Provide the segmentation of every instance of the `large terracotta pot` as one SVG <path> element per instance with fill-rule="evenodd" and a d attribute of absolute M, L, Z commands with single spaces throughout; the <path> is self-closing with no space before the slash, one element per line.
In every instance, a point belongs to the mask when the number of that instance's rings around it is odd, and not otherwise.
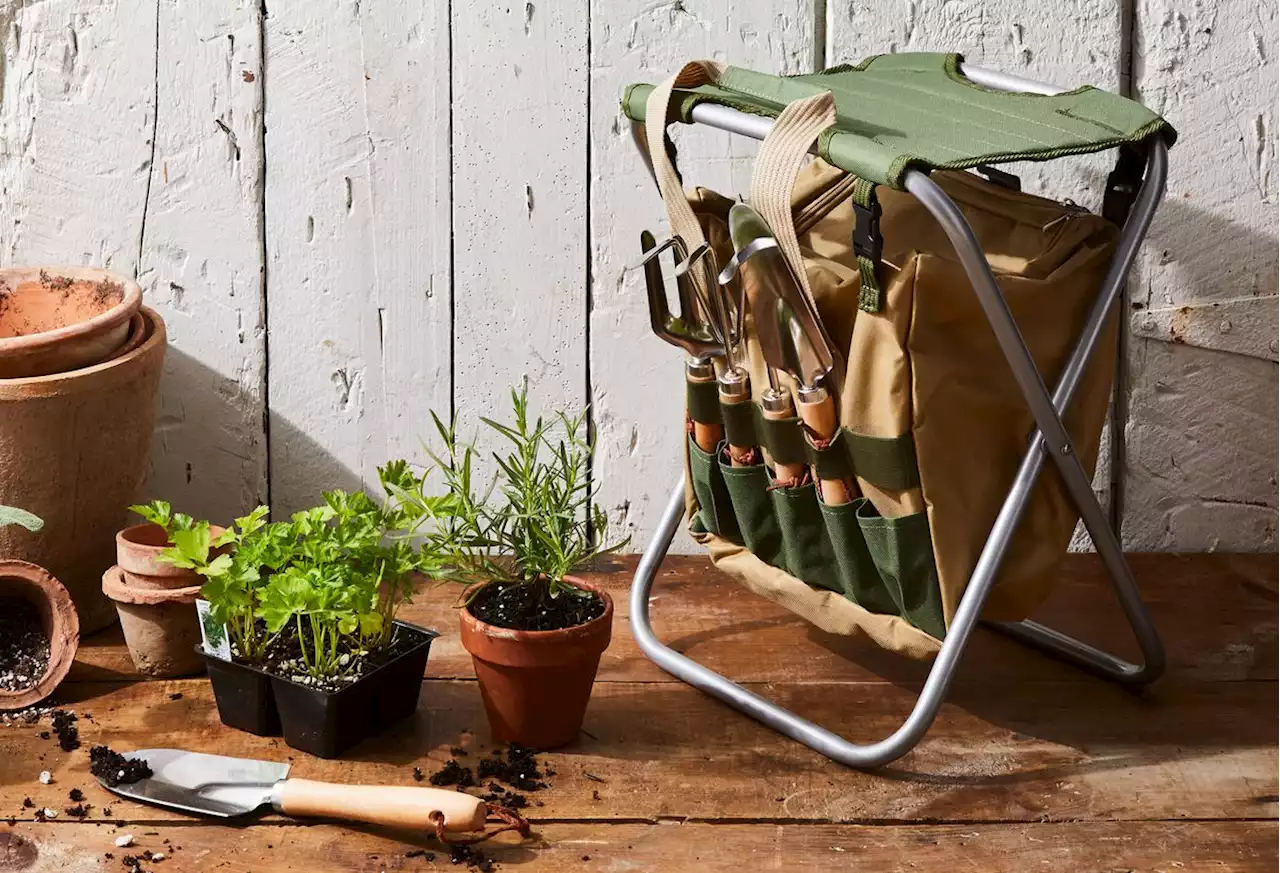
<path fill-rule="evenodd" d="M 15 710 L 37 703 L 50 695 L 67 675 L 77 652 L 80 628 L 76 610 L 65 587 L 44 568 L 22 561 L 0 561 L 0 598 L 20 597 L 35 605 L 41 616 L 43 630 L 49 641 L 50 653 L 48 665 L 42 677 L 31 688 L 14 690 L 0 689 L 0 710 Z"/>
<path fill-rule="evenodd" d="M 574 585 L 597 593 L 605 603 L 604 614 L 580 626 L 552 631 L 522 631 L 490 625 L 475 618 L 466 607 L 460 610 L 461 642 L 472 658 L 494 741 L 515 743 L 535 749 L 551 749 L 571 743 L 579 734 L 601 656 L 611 640 L 613 604 L 609 595 L 597 586 L 571 576 L 564 579 Z"/>
<path fill-rule="evenodd" d="M 21 378 L 69 372 L 97 364 L 115 356 L 128 341 L 134 318 L 141 305 L 141 290 L 135 281 L 99 268 L 83 266 L 52 266 L 0 269 L 0 379 Z"/>
<path fill-rule="evenodd" d="M 102 575 L 115 561 L 114 535 L 127 521 L 127 506 L 132 503 L 148 469 L 154 417 L 154 403 L 166 348 L 166 331 L 161 317 L 144 307 L 149 335 L 137 348 L 111 361 L 68 373 L 20 379 L 0 379 L 0 503 L 20 505 L 46 521 L 38 536 L 14 525 L 0 530 L 0 555 L 13 556 L 48 568 L 67 588 L 79 612 L 81 631 L 89 634 L 115 621 L 115 611 L 101 590 Z"/>

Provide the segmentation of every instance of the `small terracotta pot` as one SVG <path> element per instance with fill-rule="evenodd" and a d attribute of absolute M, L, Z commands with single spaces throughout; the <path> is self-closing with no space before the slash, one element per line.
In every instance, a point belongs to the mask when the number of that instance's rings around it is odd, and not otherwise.
<path fill-rule="evenodd" d="M 537 749 L 553 749 L 573 741 L 579 734 L 601 656 L 611 640 L 613 604 L 609 595 L 598 587 L 572 576 L 564 579 L 575 586 L 598 594 L 606 605 L 602 615 L 580 626 L 552 631 L 523 631 L 493 626 L 475 618 L 466 607 L 460 610 L 461 642 L 472 658 L 493 737 L 497 742 L 510 742 Z"/>
<path fill-rule="evenodd" d="M 144 523 L 125 528 L 116 534 L 117 565 L 123 573 L 124 583 L 137 588 L 163 590 L 184 588 L 203 585 L 203 579 L 193 570 L 176 567 L 159 560 L 159 555 L 169 546 L 167 533 L 159 525 Z M 224 528 L 210 525 L 211 538 L 216 538 L 224 532 Z M 217 554 L 222 550 L 214 550 L 212 554 Z"/>
<path fill-rule="evenodd" d="M 111 359 L 129 339 L 133 320 L 141 304 L 141 289 L 135 281 L 105 270 L 84 266 L 16 267 L 0 271 L 0 378 L 23 378 L 63 373 L 87 367 Z"/>
<path fill-rule="evenodd" d="M 103 591 L 115 604 L 127 646 L 136 669 L 142 674 L 155 678 L 171 678 L 205 672 L 204 660 L 199 650 L 201 638 L 198 616 L 194 603 L 199 594 L 200 585 L 171 589 L 144 588 L 129 584 L 119 566 L 113 566 L 103 575 Z"/>
<path fill-rule="evenodd" d="M 44 568 L 22 561 L 0 561 L 0 597 L 22 597 L 35 605 L 41 614 L 43 630 L 49 641 L 50 649 L 49 663 L 41 679 L 31 688 L 11 691 L 0 689 L 0 710 L 14 710 L 37 703 L 50 695 L 67 675 L 78 649 L 79 637 L 79 622 L 77 613 L 67 589 Z"/>

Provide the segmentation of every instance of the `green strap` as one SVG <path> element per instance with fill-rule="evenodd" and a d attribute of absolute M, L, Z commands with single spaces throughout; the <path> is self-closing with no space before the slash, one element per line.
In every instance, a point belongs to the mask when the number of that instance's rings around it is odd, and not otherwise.
<path fill-rule="evenodd" d="M 760 443 L 756 423 L 758 407 L 747 399 L 742 402 L 721 405 L 721 415 L 723 420 L 726 443 L 732 446 L 756 446 Z"/>
<path fill-rule="evenodd" d="M 715 381 L 698 382 L 687 380 L 687 409 L 689 417 L 694 421 L 703 424 L 721 424 L 721 413 L 719 401 L 718 386 Z"/>
<path fill-rule="evenodd" d="M 787 464 L 807 463 L 804 435 L 799 425 L 799 419 L 795 417 L 777 420 L 766 418 L 756 405 L 751 404 L 758 412 L 756 420 L 758 437 L 757 444 L 765 446 L 776 463 Z"/>
<path fill-rule="evenodd" d="M 872 313 L 880 312 L 883 307 L 883 292 L 878 279 L 878 271 L 882 250 L 882 239 L 880 235 L 879 223 L 881 211 L 874 184 L 865 178 L 857 177 L 851 197 L 855 208 L 854 249 L 860 276 L 859 309 Z"/>
<path fill-rule="evenodd" d="M 821 479 L 847 478 L 854 475 L 887 490 L 903 490 L 918 486 L 919 478 L 913 438 L 910 433 L 890 438 L 867 436 L 842 427 L 827 446 L 818 449 L 806 436 L 797 417 L 777 420 L 766 418 L 758 405 L 752 401 L 718 406 L 718 417 L 700 418 L 690 412 L 696 421 L 723 422 L 727 444 L 746 446 L 764 446 L 776 463 L 811 465 Z M 700 402 L 706 402 L 707 392 L 695 387 L 705 383 L 690 383 L 690 403 L 698 396 Z"/>

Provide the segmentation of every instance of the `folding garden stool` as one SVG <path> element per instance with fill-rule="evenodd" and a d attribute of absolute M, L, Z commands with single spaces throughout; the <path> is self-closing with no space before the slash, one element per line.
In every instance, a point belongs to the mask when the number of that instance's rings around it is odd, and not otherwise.
<path fill-rule="evenodd" d="M 1126 139 L 1091 142 L 1062 154 L 1094 152 L 1121 145 L 1120 158 L 1108 181 L 1103 215 L 1122 227 L 1109 268 L 1052 394 L 1046 387 L 974 233 L 958 206 L 925 170 L 908 167 L 902 177 L 903 187 L 932 213 L 953 246 L 1037 427 L 971 574 L 916 703 L 904 723 L 888 738 L 869 744 L 853 743 L 792 713 L 664 645 L 654 636 L 648 615 L 653 581 L 685 512 L 686 482 L 679 480 L 635 574 L 630 603 L 632 632 L 646 655 L 667 672 L 836 761 L 852 767 L 873 768 L 902 757 L 920 741 L 933 722 L 1048 457 L 1058 469 L 1065 490 L 1093 542 L 1140 647 L 1145 662 L 1137 665 L 1032 620 L 992 623 L 996 630 L 1103 677 L 1133 687 L 1156 681 L 1166 666 L 1163 646 L 1115 536 L 1062 420 L 1098 343 L 1164 191 L 1171 131 L 1164 125 Z M 764 140 L 779 108 L 788 101 L 773 94 L 753 92 L 759 100 L 746 111 L 699 88 L 700 95 L 687 91 L 681 119 Z M 951 56 L 949 75 L 981 90 L 1051 95 L 1076 93 L 995 71 L 962 64 L 958 56 Z M 644 122 L 643 100 L 632 95 L 635 85 L 624 99 L 624 110 L 637 126 Z M 865 64 L 800 78 L 820 87 L 824 74 L 865 69 Z M 830 147 L 820 141 L 824 158 L 848 171 Z M 1026 159 L 1026 155 L 993 155 L 984 164 Z"/>

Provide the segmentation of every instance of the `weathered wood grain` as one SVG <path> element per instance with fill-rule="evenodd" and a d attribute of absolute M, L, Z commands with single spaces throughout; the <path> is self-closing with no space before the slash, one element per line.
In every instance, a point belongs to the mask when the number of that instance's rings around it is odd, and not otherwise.
<path fill-rule="evenodd" d="M 647 544 L 681 468 L 684 399 L 683 352 L 658 340 L 650 331 L 642 279 L 624 268 L 639 255 L 638 232 L 650 228 L 660 240 L 670 233 L 665 212 L 618 105 L 624 87 L 632 82 L 664 80 L 686 61 L 707 58 L 778 73 L 810 72 L 815 64 L 813 0 L 765 4 L 733 0 L 692 3 L 595 2 L 592 7 L 590 132 L 591 136 L 591 386 L 596 434 L 595 478 L 600 484 L 599 502 L 608 512 L 613 533 L 632 535 L 636 551 Z M 676 124 L 671 131 L 679 148 L 681 169 L 686 186 L 702 185 L 730 194 L 747 190 L 756 143 L 709 129 L 681 131 Z M 693 541 L 683 531 L 678 533 L 673 552 L 696 551 Z"/>
<path fill-rule="evenodd" d="M 55 0 L 40 4 L 6 3 L 0 6 L 4 43 L 3 103 L 0 172 L 0 242 L 7 264 L 89 263 L 133 276 L 138 266 L 155 125 L 157 0 L 123 0 L 109 8 L 93 0 Z"/>
<path fill-rule="evenodd" d="M 159 402 L 152 472 L 146 491 L 198 517 L 227 521 L 266 498 L 267 447 L 264 429 L 265 353 L 263 219 L 264 178 L 261 7 L 257 0 L 217 0 L 194 7 L 171 0 L 159 0 L 159 26 L 165 37 L 157 42 L 155 93 L 158 107 L 138 276 L 148 302 L 165 317 L 170 344 Z"/>
<path fill-rule="evenodd" d="M 1168 194 L 1155 219 L 1141 265 L 1142 283 L 1131 291 L 1134 308 L 1160 309 L 1254 297 L 1260 310 L 1275 311 L 1277 290 L 1276 181 L 1276 8 L 1274 4 L 1188 5 L 1155 0 L 1139 0 L 1135 6 L 1135 88 L 1142 101 L 1171 120 L 1180 135 L 1171 155 Z M 1132 549 L 1275 550 L 1277 541 L 1277 370 L 1275 362 L 1231 353 L 1230 332 L 1245 328 L 1225 313 L 1218 323 L 1225 351 L 1183 345 L 1178 319 L 1167 332 L 1152 319 L 1149 331 L 1138 312 L 1128 362 L 1131 371 L 1125 481 L 1125 542 Z"/>
<path fill-rule="evenodd" d="M 643 870 L 652 873 L 825 870 L 928 873 L 956 870 L 959 864 L 988 873 L 1023 873 L 1038 870 L 1261 873 L 1276 869 L 1276 827 L 1268 822 L 1047 823 L 991 826 L 729 825 L 666 822 L 655 824 L 556 823 L 538 827 L 535 836 L 522 843 L 506 835 L 481 847 L 501 868 L 531 871 Z M 428 839 L 354 831 L 332 825 L 276 825 L 242 829 L 165 822 L 147 830 L 131 829 L 141 850 L 166 852 L 167 858 L 156 867 L 203 873 L 310 873 L 317 870 L 340 870 L 355 873 L 449 869 L 447 849 Z M 114 848 L 115 829 L 23 823 L 0 831 L 11 855 L 34 853 L 28 873 L 112 869 L 128 851 Z"/>
<path fill-rule="evenodd" d="M 822 821 L 1017 821 L 1266 817 L 1277 812 L 1276 682 L 1184 683 L 1158 686 L 1141 698 L 1102 683 L 974 683 L 956 687 L 926 739 L 908 757 L 873 774 L 849 770 L 727 708 L 692 687 L 676 683 L 601 683 L 596 687 L 579 742 L 546 758 L 559 773 L 531 815 L 535 818 L 754 820 L 782 818 Z M 87 782 L 88 746 L 102 742 L 118 750 L 157 746 L 294 762 L 293 776 L 410 785 L 414 766 L 433 772 L 449 758 L 451 745 L 488 748 L 489 737 L 477 686 L 471 681 L 426 681 L 417 715 L 358 745 L 340 760 L 324 761 L 288 749 L 281 740 L 258 737 L 220 726 L 207 680 L 76 685 L 70 705 L 93 716 L 80 727 L 84 748 L 65 754 L 33 726 L 0 726 L 0 784 L 10 804 L 0 814 L 30 819 L 20 802 L 28 794 L 37 805 L 56 806 L 74 786 L 100 807 L 110 801 L 103 791 Z M 834 683 L 817 674 L 799 674 L 790 682 L 755 684 L 753 690 L 849 738 L 871 741 L 889 735 L 903 720 L 917 692 L 898 683 Z M 35 778 L 43 768 L 52 771 L 56 783 L 43 787 Z M 173 817 L 157 809 L 154 819 Z"/>
<path fill-rule="evenodd" d="M 735 680 L 754 682 L 786 681 L 798 675 L 814 674 L 840 682 L 922 681 L 930 665 L 887 653 L 867 642 L 821 632 L 775 604 L 742 588 L 700 557 L 668 558 L 654 590 L 651 613 L 658 636 L 671 646 Z M 1169 676 L 1163 681 L 1273 679 L 1277 678 L 1276 563 L 1270 556 L 1187 555 L 1131 555 L 1132 564 L 1168 650 Z M 1036 615 L 1057 628 L 1137 658 L 1126 624 L 1095 555 L 1072 555 L 1064 559 L 1058 590 Z M 984 629 L 974 636 L 956 682 L 1098 682 L 1094 678 Z M 665 681 L 667 676 L 639 651 L 628 629 L 629 607 L 627 597 L 635 559 L 618 560 L 610 571 L 588 574 L 610 592 L 616 604 L 614 641 L 601 659 L 599 682 Z M 433 644 L 427 668 L 428 678 L 473 678 L 470 658 L 457 639 L 456 588 L 422 590 L 401 614 L 406 620 L 443 631 Z M 84 640 L 68 681 L 119 681 L 137 678 L 117 628 Z"/>
<path fill-rule="evenodd" d="M 414 457 L 429 420 L 428 409 L 448 410 L 450 361 L 449 28 L 447 4 L 316 3 L 288 0 L 271 4 L 266 25 L 266 191 L 271 479 L 273 505 L 283 512 L 314 503 L 324 488 L 377 486 L 375 467 L 394 456 Z"/>
<path fill-rule="evenodd" d="M 586 314 L 588 305 L 586 240 L 588 0 L 532 0 L 522 3 L 452 3 L 452 171 L 453 175 L 454 329 L 453 403 L 468 434 L 482 415 L 510 420 L 509 390 L 527 381 L 535 412 L 560 407 L 580 411 L 587 401 Z M 483 457 L 500 446 L 486 437 Z M 485 462 L 478 469 L 487 474 L 493 466 Z"/>

